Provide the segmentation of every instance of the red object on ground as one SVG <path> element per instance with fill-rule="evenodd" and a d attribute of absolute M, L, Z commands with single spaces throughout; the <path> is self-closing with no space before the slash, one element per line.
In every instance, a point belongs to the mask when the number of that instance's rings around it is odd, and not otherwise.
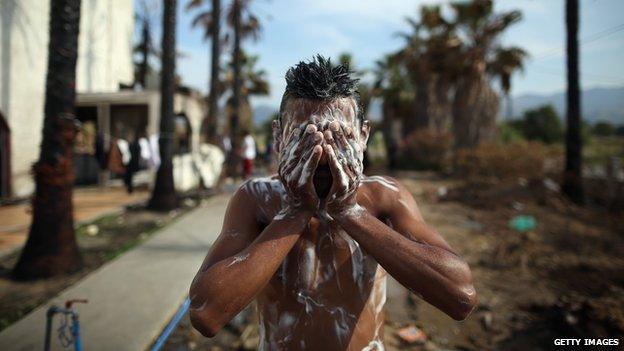
<path fill-rule="evenodd" d="M 402 328 L 397 331 L 397 334 L 402 341 L 407 344 L 414 344 L 416 343 L 421 344 L 425 343 L 427 339 L 427 335 L 420 329 L 414 326 L 410 326 L 408 327 Z"/>

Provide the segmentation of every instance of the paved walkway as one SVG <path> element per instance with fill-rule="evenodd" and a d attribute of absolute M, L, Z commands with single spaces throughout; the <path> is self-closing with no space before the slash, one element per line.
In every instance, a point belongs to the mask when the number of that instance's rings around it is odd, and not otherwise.
<path fill-rule="evenodd" d="M 106 350 L 143 350 L 150 346 L 187 295 L 190 284 L 210 245 L 218 235 L 229 196 L 219 195 L 210 199 L 203 205 L 163 229 L 145 243 L 95 271 L 48 303 L 38 308 L 19 321 L 0 333 L 0 350 L 43 350 L 45 329 L 45 314 L 48 307 L 54 303 L 59 305 L 69 298 L 88 298 L 89 304 L 78 305 L 84 349 L 89 351 Z M 53 338 L 55 350 L 61 350 L 55 330 L 59 323 L 56 319 Z"/>
<path fill-rule="evenodd" d="M 77 224 L 91 221 L 101 216 L 121 210 L 126 205 L 138 202 L 145 201 L 150 193 L 146 191 L 136 191 L 131 195 L 126 193 L 125 188 L 117 187 L 109 187 L 105 188 L 79 188 L 74 191 L 74 217 Z M 22 247 L 25 242 L 31 222 L 31 206 L 29 202 L 19 204 L 0 207 L 0 257 L 14 252 Z"/>

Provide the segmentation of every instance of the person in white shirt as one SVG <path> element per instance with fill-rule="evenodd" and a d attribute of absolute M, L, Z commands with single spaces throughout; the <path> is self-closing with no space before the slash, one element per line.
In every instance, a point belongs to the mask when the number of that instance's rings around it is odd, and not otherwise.
<path fill-rule="evenodd" d="M 243 169 L 243 174 L 244 178 L 248 178 L 252 175 L 253 171 L 253 162 L 256 157 L 256 148 L 255 141 L 253 137 L 248 130 L 245 130 L 243 134 L 244 135 L 242 143 Z"/>

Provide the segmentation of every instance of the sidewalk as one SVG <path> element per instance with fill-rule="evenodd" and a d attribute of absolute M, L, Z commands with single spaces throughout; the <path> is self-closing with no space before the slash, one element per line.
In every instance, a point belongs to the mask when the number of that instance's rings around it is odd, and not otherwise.
<path fill-rule="evenodd" d="M 25 317 L 0 333 L 0 350 L 11 350 L 22 351 L 43 349 L 46 309 L 53 304 L 61 305 L 65 300 L 72 298 L 88 298 L 90 303 L 78 306 L 84 350 L 143 350 L 150 346 L 186 296 L 192 279 L 206 254 L 209 246 L 216 238 L 221 226 L 229 195 L 218 195 L 208 200 L 206 204 L 194 210 L 163 229 L 144 244 L 108 263 L 65 291 L 48 303 L 36 309 Z M 53 350 L 61 350 L 56 331 L 59 323 L 56 319 L 53 329 Z"/>
<path fill-rule="evenodd" d="M 74 191 L 74 215 L 75 223 L 78 224 L 91 221 L 101 216 L 115 212 L 129 204 L 144 201 L 148 198 L 150 192 L 144 191 L 137 191 L 130 195 L 126 193 L 125 189 L 120 187 L 108 187 L 106 188 L 79 188 Z M 0 257 L 14 252 L 22 247 L 25 242 L 31 222 L 31 207 L 30 202 L 20 204 L 4 206 L 0 207 Z"/>

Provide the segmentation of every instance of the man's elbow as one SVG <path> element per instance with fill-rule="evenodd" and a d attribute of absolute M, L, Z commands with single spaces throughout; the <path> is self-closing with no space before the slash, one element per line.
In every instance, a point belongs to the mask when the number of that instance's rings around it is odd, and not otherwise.
<path fill-rule="evenodd" d="M 210 338 L 214 337 L 221 329 L 223 326 L 223 324 L 216 322 L 216 319 L 203 315 L 198 314 L 200 313 L 193 311 L 189 311 L 190 319 L 192 326 L 204 336 Z"/>
<path fill-rule="evenodd" d="M 457 303 L 449 314 L 450 317 L 458 321 L 462 321 L 466 319 L 471 313 L 474 309 L 477 303 L 477 295 L 475 290 L 472 284 L 465 285 L 467 286 L 459 288 L 458 297 Z"/>

